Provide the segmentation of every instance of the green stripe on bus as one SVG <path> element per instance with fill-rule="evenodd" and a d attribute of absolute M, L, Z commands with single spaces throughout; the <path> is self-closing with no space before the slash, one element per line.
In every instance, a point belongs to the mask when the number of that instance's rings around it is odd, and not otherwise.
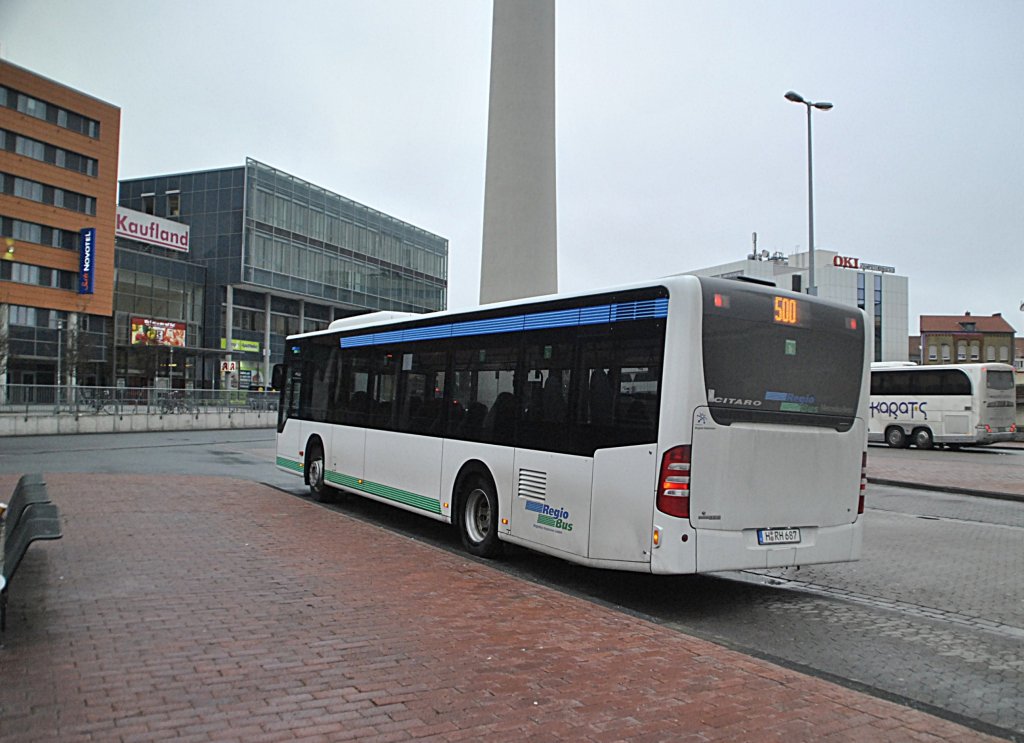
<path fill-rule="evenodd" d="M 537 523 L 547 526 L 556 527 L 555 519 L 553 517 L 542 515 L 538 515 L 537 519 Z"/>
<path fill-rule="evenodd" d="M 350 489 L 360 491 L 437 514 L 441 513 L 440 502 L 435 499 L 370 481 L 362 480 L 345 474 L 327 470 L 325 477 L 327 481 Z"/>
<path fill-rule="evenodd" d="M 303 473 L 303 463 L 283 457 L 277 455 L 276 460 L 276 465 L 299 473 Z"/>

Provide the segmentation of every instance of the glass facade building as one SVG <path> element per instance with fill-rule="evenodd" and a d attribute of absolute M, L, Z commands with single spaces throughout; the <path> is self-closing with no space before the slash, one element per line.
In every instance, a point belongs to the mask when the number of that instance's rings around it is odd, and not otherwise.
<path fill-rule="evenodd" d="M 125 208 L 190 225 L 190 252 L 177 258 L 204 269 L 204 291 L 174 291 L 175 297 L 161 298 L 155 287 L 144 296 L 138 293 L 138 275 L 130 294 L 128 280 L 118 282 L 118 342 L 128 342 L 124 317 L 139 312 L 136 301 L 150 301 L 153 316 L 197 325 L 195 384 L 214 387 L 230 382 L 220 375 L 218 362 L 228 357 L 239 362 L 240 372 L 234 383 L 245 386 L 265 380 L 271 363 L 282 359 L 287 334 L 324 328 L 334 319 L 376 310 L 428 312 L 446 307 L 448 241 L 444 238 L 249 158 L 243 167 L 164 175 L 120 181 L 119 204 Z M 202 304 L 201 319 L 189 316 L 195 301 Z M 118 259 L 119 272 L 136 270 Z M 159 269 L 158 274 L 169 280 L 173 277 Z"/>

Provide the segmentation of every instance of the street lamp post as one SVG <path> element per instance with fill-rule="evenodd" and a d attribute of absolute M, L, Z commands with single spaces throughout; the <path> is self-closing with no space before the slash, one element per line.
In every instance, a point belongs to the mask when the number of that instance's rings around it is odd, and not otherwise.
<path fill-rule="evenodd" d="M 813 197 L 812 131 L 811 109 L 815 108 L 824 111 L 832 109 L 834 104 L 827 102 L 813 102 L 805 99 L 799 94 L 793 91 L 785 93 L 785 98 L 792 102 L 804 104 L 807 110 L 807 142 L 808 184 L 808 241 L 809 249 L 808 253 L 809 269 L 807 293 L 813 295 L 817 293 L 815 282 Z"/>
<path fill-rule="evenodd" d="M 63 385 L 63 342 L 64 320 L 57 320 L 58 341 L 57 352 L 57 363 L 56 388 L 57 406 L 61 404 Z"/>

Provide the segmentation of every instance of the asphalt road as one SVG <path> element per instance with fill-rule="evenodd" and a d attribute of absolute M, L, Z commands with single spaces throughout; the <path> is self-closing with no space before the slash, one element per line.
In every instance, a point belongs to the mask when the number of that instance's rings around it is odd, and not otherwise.
<path fill-rule="evenodd" d="M 755 655 L 925 710 L 984 731 L 1015 740 L 1024 738 L 1024 503 L 870 485 L 863 560 L 854 563 L 785 570 L 667 578 L 587 569 L 520 549 L 512 550 L 494 567 Z M 232 476 L 266 483 L 299 497 L 305 493 L 300 479 L 274 468 L 274 431 L 248 430 L 21 438 L 0 440 L 0 472 L 179 473 Z M 353 496 L 328 507 L 453 551 L 462 551 L 454 531 L 444 525 Z M 1001 466 L 1024 467 L 1024 452 L 1001 458 Z"/>

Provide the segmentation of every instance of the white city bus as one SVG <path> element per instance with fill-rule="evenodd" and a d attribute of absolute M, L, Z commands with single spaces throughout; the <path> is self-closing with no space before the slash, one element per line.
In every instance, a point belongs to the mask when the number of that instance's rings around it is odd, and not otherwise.
<path fill-rule="evenodd" d="M 1016 398 L 1013 366 L 1001 363 L 984 363 L 933 365 L 895 364 L 882 362 L 871 365 L 871 395 L 868 441 L 885 443 L 897 449 L 913 444 L 920 449 L 929 449 L 936 444 L 957 448 L 963 445 L 980 445 L 1012 440 L 1016 437 Z"/>
<path fill-rule="evenodd" d="M 392 312 L 337 321 L 328 330 L 289 337 L 285 364 L 275 368 L 276 387 L 282 390 L 276 465 L 303 476 L 317 500 L 345 490 L 455 525 L 469 553 L 493 558 L 507 541 L 591 567 L 676 574 L 856 560 L 860 555 L 867 441 L 868 355 L 863 312 L 816 298 L 740 281 L 680 276 L 605 291 L 507 302 L 476 309 L 397 317 Z"/>

